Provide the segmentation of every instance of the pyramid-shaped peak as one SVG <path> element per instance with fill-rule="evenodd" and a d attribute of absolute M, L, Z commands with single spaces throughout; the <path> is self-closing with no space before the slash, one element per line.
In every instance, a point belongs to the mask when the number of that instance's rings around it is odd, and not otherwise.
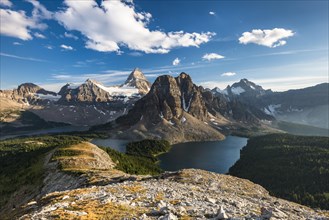
<path fill-rule="evenodd" d="M 134 79 L 146 80 L 146 77 L 145 76 L 139 68 L 135 68 L 130 74 L 128 77 L 127 81 L 128 79 L 128 81 Z"/>
<path fill-rule="evenodd" d="M 102 84 L 100 83 L 95 80 L 88 78 L 85 82 L 85 83 L 89 84 L 87 83 L 92 84 L 96 84 L 94 83 L 98 84 Z"/>
<path fill-rule="evenodd" d="M 122 86 L 134 87 L 138 89 L 140 94 L 147 94 L 150 89 L 151 85 L 149 81 L 147 80 L 145 76 L 139 68 L 135 68 L 130 74 L 125 82 Z"/>

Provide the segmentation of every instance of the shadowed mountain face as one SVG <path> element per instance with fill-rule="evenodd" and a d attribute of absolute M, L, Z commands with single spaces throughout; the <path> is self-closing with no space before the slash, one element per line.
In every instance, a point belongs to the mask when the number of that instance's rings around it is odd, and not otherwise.
<path fill-rule="evenodd" d="M 125 116 L 118 118 L 117 122 L 132 125 L 139 121 L 141 117 L 148 122 L 156 123 L 161 121 L 163 119 L 169 121 L 173 119 L 181 119 L 183 116 L 183 111 L 188 113 L 197 119 L 203 121 L 207 119 L 207 110 L 201 94 L 201 90 L 193 83 L 190 76 L 185 73 L 182 73 L 176 78 L 166 75 L 158 77 L 153 84 L 149 93 L 144 97 L 135 103 L 135 107 Z"/>
<path fill-rule="evenodd" d="M 97 130 L 113 130 L 112 134 L 119 132 L 122 138 L 133 137 L 137 139 L 150 138 L 163 138 L 168 140 L 172 143 L 185 141 L 208 140 L 220 140 L 224 138 L 220 131 L 220 128 L 209 125 L 210 119 L 205 103 L 202 97 L 202 89 L 193 84 L 191 77 L 185 73 L 181 73 L 177 78 L 166 75 L 158 77 L 153 84 L 149 93 L 135 103 L 134 107 L 125 115 L 120 117 L 113 123 L 94 128 Z"/>

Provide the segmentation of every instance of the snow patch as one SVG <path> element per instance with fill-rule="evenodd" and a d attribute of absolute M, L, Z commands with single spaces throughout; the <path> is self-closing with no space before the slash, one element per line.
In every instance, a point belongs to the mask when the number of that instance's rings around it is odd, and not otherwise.
<path fill-rule="evenodd" d="M 240 87 L 232 87 L 231 89 L 232 93 L 236 95 L 240 95 L 240 94 L 245 92 L 245 90 L 239 86 Z"/>
<path fill-rule="evenodd" d="M 264 107 L 264 112 L 269 115 L 275 116 L 277 112 L 276 109 L 281 107 L 281 104 L 274 105 L 272 104 L 270 105 L 265 108 Z"/>
<path fill-rule="evenodd" d="M 186 107 L 186 103 L 184 95 L 184 92 L 182 95 L 182 102 L 184 111 L 188 112 L 190 107 L 191 102 L 193 97 L 193 94 L 191 97 L 189 101 L 187 106 Z"/>
<path fill-rule="evenodd" d="M 184 117 L 182 117 L 181 120 L 182 123 L 186 122 L 186 118 Z"/>
<path fill-rule="evenodd" d="M 134 88 L 135 87 L 123 86 L 121 87 L 117 86 L 107 87 L 102 85 L 95 82 L 94 83 L 95 85 L 101 89 L 107 92 L 112 96 L 121 96 L 130 97 L 134 95 L 139 93 L 138 89 Z"/>
<path fill-rule="evenodd" d="M 35 94 L 38 98 L 43 99 L 54 101 L 58 101 L 61 97 L 61 95 L 55 95 L 57 96 L 49 94 L 45 95 L 43 94 L 37 93 Z"/>
<path fill-rule="evenodd" d="M 96 108 L 96 106 L 93 106 L 94 109 L 101 114 L 106 115 L 106 113 Z"/>
<path fill-rule="evenodd" d="M 70 83 L 67 88 L 70 89 L 75 89 L 79 87 L 79 85 L 74 84 Z"/>

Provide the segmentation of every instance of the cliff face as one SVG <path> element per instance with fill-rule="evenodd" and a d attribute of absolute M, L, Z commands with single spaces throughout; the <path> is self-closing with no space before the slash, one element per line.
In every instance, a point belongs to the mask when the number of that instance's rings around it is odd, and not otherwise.
<path fill-rule="evenodd" d="M 116 131 L 124 129 L 121 135 L 125 135 L 139 139 L 148 138 L 163 138 L 169 140 L 171 143 L 187 141 L 208 140 L 222 140 L 224 137 L 218 129 L 208 125 L 209 117 L 206 105 L 202 98 L 201 89 L 193 83 L 190 76 L 185 73 L 181 73 L 177 78 L 166 75 L 158 77 L 153 84 L 149 93 L 135 103 L 134 107 L 129 111 L 127 115 L 118 118 L 115 125 L 104 126 L 96 129 L 106 129 L 115 126 Z"/>
<path fill-rule="evenodd" d="M 199 89 L 196 85 L 194 85 L 189 75 L 183 73 L 176 78 L 166 75 L 158 77 L 153 84 L 149 93 L 144 97 L 135 103 L 135 107 L 125 116 L 116 120 L 120 123 L 121 121 L 130 124 L 136 123 L 142 116 L 146 121 L 156 123 L 164 119 L 168 121 L 176 119 L 181 119 L 183 116 L 183 111 L 202 121 L 207 118 L 207 111 Z"/>
<path fill-rule="evenodd" d="M 140 219 L 265 219 L 290 219 L 294 220 L 307 219 L 327 219 L 328 212 L 318 210 L 316 211 L 301 205 L 273 197 L 262 187 L 246 180 L 226 175 L 217 174 L 200 170 L 189 169 L 176 172 L 165 173 L 157 178 L 145 177 L 137 181 L 131 178 L 121 183 L 114 183 L 103 186 L 95 186 L 67 191 L 50 193 L 39 200 L 31 202 L 26 206 L 22 219 L 52 219 L 59 218 L 72 219 L 76 218 L 87 219 L 100 219 L 104 218 L 111 219 L 133 218 Z"/>

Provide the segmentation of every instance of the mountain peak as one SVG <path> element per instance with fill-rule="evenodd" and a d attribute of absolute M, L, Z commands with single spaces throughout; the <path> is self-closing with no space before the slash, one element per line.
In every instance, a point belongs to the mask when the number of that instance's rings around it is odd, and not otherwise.
<path fill-rule="evenodd" d="M 138 89 L 140 94 L 147 94 L 150 89 L 151 84 L 150 83 L 146 78 L 145 76 L 139 68 L 135 68 L 130 74 L 125 82 L 122 86 L 133 87 L 137 88 Z"/>
<path fill-rule="evenodd" d="M 187 78 L 191 79 L 191 78 L 187 73 L 183 72 L 181 73 L 180 73 L 179 77 L 183 79 Z"/>
<path fill-rule="evenodd" d="M 98 84 L 102 84 L 100 83 L 95 80 L 88 78 L 85 82 L 85 83 L 90 84 L 96 84 L 94 83 Z"/>
<path fill-rule="evenodd" d="M 19 85 L 17 89 L 16 90 L 18 94 L 19 95 L 24 96 L 36 93 L 45 94 L 49 94 L 56 95 L 56 93 L 54 92 L 48 91 L 33 83 L 24 83 L 20 85 Z"/>

